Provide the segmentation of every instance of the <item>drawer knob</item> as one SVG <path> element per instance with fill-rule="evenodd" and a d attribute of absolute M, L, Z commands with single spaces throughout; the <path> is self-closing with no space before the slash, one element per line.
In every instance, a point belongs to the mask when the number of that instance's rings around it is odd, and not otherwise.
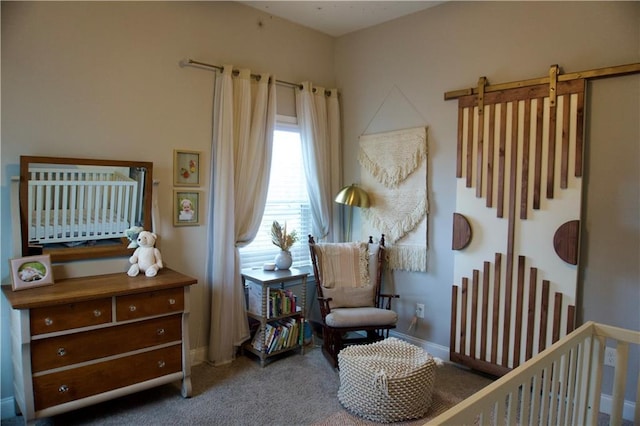
<path fill-rule="evenodd" d="M 65 393 L 69 391 L 69 387 L 66 385 L 61 385 L 58 389 L 59 392 L 61 393 Z"/>
<path fill-rule="evenodd" d="M 169 299 L 169 303 L 170 305 L 174 305 L 176 304 L 176 300 L 172 298 Z"/>
<path fill-rule="evenodd" d="M 161 328 L 157 329 L 157 335 L 160 336 L 164 335 L 165 334 L 165 330 L 164 328 Z"/>
<path fill-rule="evenodd" d="M 61 347 L 62 348 L 58 348 L 57 352 L 58 356 L 60 356 L 61 357 L 66 355 L 66 351 L 65 348 Z"/>
<path fill-rule="evenodd" d="M 45 325 L 50 326 L 53 324 L 53 320 L 50 318 L 48 317 L 44 319 Z"/>
<path fill-rule="evenodd" d="M 158 361 L 158 367 L 160 368 L 164 368 L 165 366 L 165 362 L 163 360 L 159 360 L 161 361 Z"/>
<path fill-rule="evenodd" d="M 137 308 L 136 307 L 135 305 L 130 305 L 129 309 L 131 312 L 135 312 Z"/>
<path fill-rule="evenodd" d="M 101 310 L 97 309 L 93 311 L 95 317 L 100 317 L 102 313 Z"/>

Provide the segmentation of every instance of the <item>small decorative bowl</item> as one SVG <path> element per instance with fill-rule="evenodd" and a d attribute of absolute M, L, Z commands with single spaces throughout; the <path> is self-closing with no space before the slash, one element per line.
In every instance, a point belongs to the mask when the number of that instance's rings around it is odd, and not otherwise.
<path fill-rule="evenodd" d="M 274 271 L 276 267 L 276 264 L 272 262 L 268 262 L 263 264 L 263 270 L 268 271 Z"/>

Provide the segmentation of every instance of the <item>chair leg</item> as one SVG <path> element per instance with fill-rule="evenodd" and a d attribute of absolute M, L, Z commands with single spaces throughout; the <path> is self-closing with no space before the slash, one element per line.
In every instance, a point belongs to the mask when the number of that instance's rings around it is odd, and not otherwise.
<path fill-rule="evenodd" d="M 323 352 L 325 356 L 334 368 L 337 368 L 338 361 L 337 360 L 336 342 L 335 333 L 327 327 L 323 327 Z"/>

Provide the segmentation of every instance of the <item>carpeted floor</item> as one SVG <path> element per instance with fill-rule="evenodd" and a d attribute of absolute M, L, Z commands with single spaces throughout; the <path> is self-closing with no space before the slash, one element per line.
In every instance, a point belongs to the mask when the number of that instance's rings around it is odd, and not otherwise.
<path fill-rule="evenodd" d="M 232 425 L 373 425 L 377 424 L 352 415 L 343 408 L 337 399 L 339 384 L 339 373 L 332 369 L 317 347 L 311 347 L 304 356 L 294 353 L 268 363 L 264 369 L 255 358 L 242 356 L 229 365 L 217 367 L 204 363 L 192 367 L 193 398 L 184 399 L 180 396 L 179 383 L 159 387 L 46 419 L 40 419 L 35 423 L 40 426 L 65 425 Z M 489 383 L 491 379 L 450 364 L 446 364 L 437 370 L 434 403 L 426 418 L 402 424 L 417 425 L 438 414 Z M 2 426 L 11 426 L 23 424 L 22 416 L 2 420 Z"/>

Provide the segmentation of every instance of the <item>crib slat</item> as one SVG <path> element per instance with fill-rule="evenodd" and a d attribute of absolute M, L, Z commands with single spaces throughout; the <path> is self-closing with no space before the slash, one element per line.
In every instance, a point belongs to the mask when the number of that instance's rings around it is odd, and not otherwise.
<path fill-rule="evenodd" d="M 554 362 L 552 365 L 551 372 L 550 376 L 551 386 L 550 394 L 548 395 L 549 401 L 549 416 L 550 424 L 556 424 L 558 416 L 559 394 L 559 389 L 560 367 L 559 362 Z"/>
<path fill-rule="evenodd" d="M 616 363 L 614 375 L 612 413 L 611 411 L 610 424 L 614 425 L 618 424 L 622 424 L 622 418 L 624 398 L 626 383 L 626 368 L 628 361 L 629 344 L 625 342 L 618 342 L 616 352 Z"/>
<path fill-rule="evenodd" d="M 549 414 L 549 387 L 551 371 L 551 367 L 550 366 L 543 368 L 541 377 L 542 387 L 541 398 L 540 419 L 547 419 Z"/>
<path fill-rule="evenodd" d="M 518 388 L 515 389 L 508 393 L 507 404 L 507 416 L 505 424 L 515 424 L 517 420 L 517 415 L 518 397 L 517 399 L 518 392 Z"/>
<path fill-rule="evenodd" d="M 599 411 L 600 411 L 600 394 L 602 382 L 602 366 L 604 362 L 605 338 L 601 336 L 595 336 L 593 339 L 592 356 L 589 371 L 589 392 L 587 398 L 587 405 L 586 422 L 589 424 L 596 424 Z"/>
<path fill-rule="evenodd" d="M 125 212 L 130 211 L 129 206 L 129 201 L 132 200 L 132 208 L 136 205 L 133 201 L 135 199 L 130 196 L 130 187 L 123 187 L 123 209 L 121 215 L 123 223 L 124 225 L 128 219 L 129 223 L 129 227 L 135 225 L 134 220 L 134 216 L 127 218 Z"/>
<path fill-rule="evenodd" d="M 567 382 L 567 394 L 566 398 L 567 402 L 567 406 L 564 424 L 567 426 L 573 424 L 576 392 L 576 376 L 578 357 L 578 345 L 570 349 L 569 366 Z"/>
<path fill-rule="evenodd" d="M 101 214 L 100 220 L 97 224 L 96 236 L 99 236 L 103 234 L 107 223 L 107 209 L 108 203 L 109 187 L 107 186 L 102 188 L 102 194 L 101 201 L 98 208 Z"/>
<path fill-rule="evenodd" d="M 531 415 L 530 410 L 532 402 L 532 381 L 531 379 L 525 382 L 524 382 L 521 388 L 520 401 L 520 424 L 531 424 L 530 415 Z"/>
<path fill-rule="evenodd" d="M 45 189 L 45 207 L 44 230 L 44 237 L 47 238 L 51 233 L 51 194 L 51 187 L 47 186 Z"/>
<path fill-rule="evenodd" d="M 63 236 L 67 237 L 72 237 L 70 226 L 69 217 L 69 208 L 70 206 L 68 202 L 69 200 L 69 188 L 67 184 L 62 187 L 62 203 L 61 207 L 62 211 L 62 226 L 65 231 Z"/>
<path fill-rule="evenodd" d="M 567 393 L 567 384 L 569 364 L 568 354 L 566 353 L 561 356 L 560 365 L 560 378 L 558 400 L 558 417 L 557 424 L 560 425 L 564 423 L 566 417 L 567 407 L 568 402 L 566 397 Z"/>
<path fill-rule="evenodd" d="M 588 397 L 588 390 L 586 384 L 583 383 L 589 374 L 590 362 L 591 352 L 592 354 L 593 338 L 589 336 L 585 338 L 584 342 L 581 346 L 578 369 L 577 383 L 576 388 L 578 392 L 576 400 L 576 406 L 574 418 L 576 420 L 576 424 L 585 424 L 588 404 L 587 405 Z"/>
<path fill-rule="evenodd" d="M 529 409 L 530 409 L 530 423 L 531 425 L 540 423 L 540 415 L 539 417 L 541 391 L 540 387 L 541 381 L 541 375 L 539 371 L 532 373 L 531 382 L 531 393 Z"/>
<path fill-rule="evenodd" d="M 61 185 L 53 185 L 53 193 L 54 205 L 52 206 L 54 214 L 52 226 L 53 228 L 52 238 L 59 238 L 63 233 L 64 229 L 62 226 L 60 214 L 60 199 Z M 60 179 L 60 173 L 56 178 Z"/>
<path fill-rule="evenodd" d="M 77 212 L 77 203 L 76 205 L 77 197 L 77 185 L 71 184 L 69 188 L 70 196 L 71 200 L 70 205 L 70 237 L 77 237 L 77 224 L 76 220 Z"/>
<path fill-rule="evenodd" d="M 79 235 L 84 235 L 85 230 L 84 226 L 86 214 L 88 210 L 86 206 L 87 206 L 87 200 L 86 198 L 88 190 L 87 186 L 79 186 L 80 198 L 78 205 L 78 231 Z"/>

